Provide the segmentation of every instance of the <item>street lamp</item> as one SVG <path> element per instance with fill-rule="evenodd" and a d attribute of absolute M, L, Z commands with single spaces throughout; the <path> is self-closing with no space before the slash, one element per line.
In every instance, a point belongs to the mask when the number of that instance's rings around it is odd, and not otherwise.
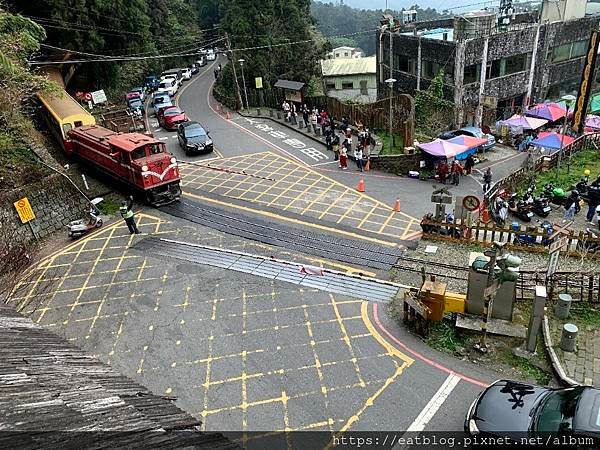
<path fill-rule="evenodd" d="M 389 116 L 389 137 L 390 153 L 392 153 L 393 131 L 393 121 L 392 117 L 393 113 L 393 85 L 397 80 L 393 78 L 390 78 L 384 81 L 389 86 L 390 90 Z"/>
<path fill-rule="evenodd" d="M 242 58 L 238 59 L 238 63 L 239 62 L 241 67 L 243 84 L 245 100 L 246 107 L 247 109 L 249 108 L 248 101 L 246 85 L 244 73 L 244 64 L 245 60 Z"/>
<path fill-rule="evenodd" d="M 566 132 L 567 124 L 567 120 L 570 107 L 576 99 L 576 96 L 570 95 L 565 95 L 561 98 L 565 103 L 566 110 L 561 136 L 561 140 L 559 154 L 556 167 L 556 177 L 558 178 L 561 160 L 563 155 L 563 151 L 564 139 Z"/>

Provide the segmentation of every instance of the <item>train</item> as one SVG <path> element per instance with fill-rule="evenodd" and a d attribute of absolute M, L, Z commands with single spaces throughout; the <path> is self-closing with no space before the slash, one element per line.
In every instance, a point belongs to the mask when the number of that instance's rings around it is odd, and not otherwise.
<path fill-rule="evenodd" d="M 131 193 L 140 194 L 150 206 L 162 206 L 179 200 L 181 195 L 179 167 L 176 158 L 167 151 L 165 143 L 148 135 L 140 133 L 119 133 L 103 127 L 97 124 L 94 117 L 66 92 L 60 72 L 55 69 L 45 69 L 43 73 L 62 88 L 59 93 L 37 93 L 42 107 L 42 114 L 51 133 L 68 156 L 77 159 L 122 185 Z"/>

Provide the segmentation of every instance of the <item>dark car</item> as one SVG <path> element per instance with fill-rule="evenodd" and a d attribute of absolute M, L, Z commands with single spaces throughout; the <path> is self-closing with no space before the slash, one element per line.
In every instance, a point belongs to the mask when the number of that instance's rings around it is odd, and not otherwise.
<path fill-rule="evenodd" d="M 193 63 L 188 66 L 188 67 L 191 71 L 191 74 L 194 75 L 198 74 L 200 69 L 198 64 L 194 63 Z"/>
<path fill-rule="evenodd" d="M 134 110 L 138 110 L 143 113 L 145 111 L 144 104 L 140 99 L 138 96 L 137 98 L 133 98 L 128 100 L 127 102 L 130 109 L 136 111 Z"/>
<path fill-rule="evenodd" d="M 156 75 L 150 75 L 145 77 L 144 83 L 144 87 L 145 87 L 150 91 L 155 91 L 158 87 L 160 81 Z"/>
<path fill-rule="evenodd" d="M 184 111 L 180 110 L 177 106 L 171 106 L 160 109 L 157 116 L 159 123 L 164 129 L 169 130 L 175 130 L 178 126 L 180 124 L 189 120 L 187 116 Z"/>
<path fill-rule="evenodd" d="M 558 389 L 551 389 L 509 380 L 498 380 L 481 392 L 471 405 L 466 415 L 464 427 L 466 432 L 472 435 L 490 435 L 506 437 L 514 441 L 519 441 L 523 438 L 539 436 L 550 436 L 554 437 L 569 436 L 594 439 L 598 444 L 600 437 L 600 390 L 589 386 L 582 386 Z"/>
<path fill-rule="evenodd" d="M 213 143 L 208 132 L 197 122 L 190 121 L 179 124 L 177 133 L 180 146 L 185 151 L 187 155 L 203 153 L 208 153 L 213 151 Z"/>

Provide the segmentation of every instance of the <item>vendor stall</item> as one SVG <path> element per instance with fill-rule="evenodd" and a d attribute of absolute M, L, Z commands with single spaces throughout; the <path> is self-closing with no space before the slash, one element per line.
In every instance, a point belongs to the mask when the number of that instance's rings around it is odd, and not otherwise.
<path fill-rule="evenodd" d="M 576 139 L 568 135 L 564 135 L 554 132 L 540 132 L 537 138 L 531 142 L 531 145 L 545 149 L 548 154 L 554 153 L 555 150 L 559 150 L 560 148 L 568 145 Z"/>

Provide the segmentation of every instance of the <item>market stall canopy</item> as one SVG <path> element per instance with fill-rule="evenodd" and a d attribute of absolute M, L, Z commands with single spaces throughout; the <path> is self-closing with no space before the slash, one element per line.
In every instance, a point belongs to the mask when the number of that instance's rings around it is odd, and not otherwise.
<path fill-rule="evenodd" d="M 557 103 L 544 103 L 537 105 L 525 112 L 526 115 L 546 119 L 549 121 L 556 121 L 566 116 L 566 108 Z"/>
<path fill-rule="evenodd" d="M 522 127 L 523 130 L 534 130 L 539 128 L 547 124 L 548 120 L 536 117 L 531 117 L 519 115 L 514 115 L 506 120 L 501 121 L 497 122 L 501 125 L 508 125 L 511 129 L 514 128 Z"/>
<path fill-rule="evenodd" d="M 591 104 L 590 109 L 592 113 L 600 112 L 600 94 L 596 94 L 591 97 Z"/>
<path fill-rule="evenodd" d="M 425 152 L 434 156 L 441 157 L 451 158 L 461 154 L 469 150 L 467 146 L 451 142 L 447 140 L 437 139 L 433 141 L 428 143 L 417 145 Z"/>
<path fill-rule="evenodd" d="M 531 142 L 531 145 L 536 146 L 552 149 L 561 149 L 561 141 L 563 147 L 573 142 L 576 139 L 567 135 L 564 136 L 564 141 L 562 135 L 558 133 L 554 132 L 540 132 L 537 138 Z"/>
<path fill-rule="evenodd" d="M 589 114 L 586 116 L 585 127 L 588 128 L 595 130 L 600 130 L 600 116 Z"/>

